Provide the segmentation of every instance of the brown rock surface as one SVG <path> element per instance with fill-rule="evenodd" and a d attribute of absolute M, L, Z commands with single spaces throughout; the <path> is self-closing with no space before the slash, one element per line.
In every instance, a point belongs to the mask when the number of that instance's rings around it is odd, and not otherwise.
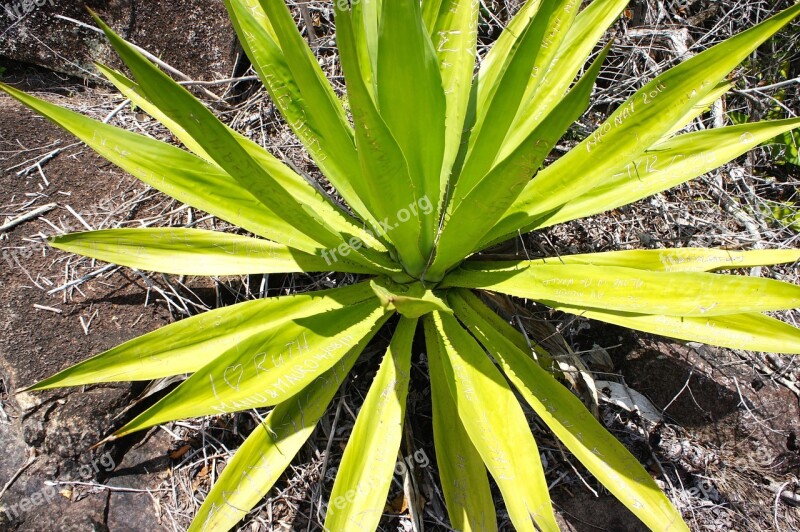
<path fill-rule="evenodd" d="M 115 55 L 102 35 L 61 17 L 65 17 L 95 26 L 84 6 L 92 8 L 121 35 L 196 80 L 210 80 L 228 78 L 233 71 L 235 56 L 235 35 L 229 22 L 223 3 L 218 0 L 180 0 L 169 2 L 154 2 L 142 0 L 0 0 L 0 66 L 5 59 L 39 65 L 55 71 L 84 78 L 96 77 L 92 63 L 97 61 L 118 66 Z"/>

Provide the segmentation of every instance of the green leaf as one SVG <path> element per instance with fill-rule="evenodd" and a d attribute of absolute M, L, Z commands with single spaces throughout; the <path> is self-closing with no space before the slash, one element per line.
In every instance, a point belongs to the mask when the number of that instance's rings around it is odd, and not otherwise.
<path fill-rule="evenodd" d="M 52 247 L 113 263 L 138 269 L 183 275 L 205 275 L 210 276 L 267 273 L 292 273 L 334 270 L 358 273 L 371 273 L 367 267 L 342 261 L 335 264 L 328 260 L 301 252 L 266 240 L 219 232 L 195 229 L 173 228 L 136 228 L 132 229 L 114 229 L 74 233 L 56 237 L 50 241 Z"/>
<path fill-rule="evenodd" d="M 242 340 L 201 368 L 168 395 L 115 433 L 116 438 L 145 428 L 181 418 L 196 417 L 275 405 L 293 396 L 336 363 L 354 346 L 367 337 L 371 337 L 390 315 L 384 312 L 375 300 L 312 316 L 297 319 L 278 328 L 261 331 Z"/>
<path fill-rule="evenodd" d="M 734 68 L 740 62 L 771 36 L 800 13 L 800 4 L 789 8 L 754 27 L 731 38 L 677 65 L 648 83 L 623 104 L 588 138 L 535 177 L 526 188 L 514 208 L 513 212 L 534 210 L 541 213 L 557 208 L 573 198 L 577 191 L 588 191 L 612 177 L 618 170 L 621 161 L 632 161 L 664 136 Z M 515 229 L 526 227 L 530 220 L 517 220 Z"/>
<path fill-rule="evenodd" d="M 513 236 L 520 227 L 525 231 L 546 227 L 603 212 L 625 205 L 683 183 L 712 170 L 736 158 L 777 133 L 800 126 L 800 118 L 780 121 L 768 121 L 694 132 L 677 136 L 658 144 L 611 173 L 604 182 L 593 189 L 569 200 L 562 206 L 549 212 L 543 207 L 533 204 L 526 207 L 523 200 L 524 192 L 478 247 L 483 248 Z"/>
<path fill-rule="evenodd" d="M 339 233 L 352 234 L 362 241 L 369 247 L 381 251 L 386 251 L 385 247 L 369 233 L 361 229 L 362 223 L 354 219 L 335 205 L 317 183 L 305 179 L 289 168 L 253 141 L 228 128 L 231 134 L 256 162 L 279 182 L 293 196 L 301 203 L 320 215 Z M 213 160 L 190 134 L 142 95 L 138 86 L 121 74 L 101 65 L 97 65 L 98 69 L 134 104 L 142 109 L 167 127 L 189 149 L 210 163 L 219 168 Z M 273 215 L 279 222 L 290 227 L 277 216 Z M 229 177 L 230 182 L 235 183 L 233 179 Z"/>
<path fill-rule="evenodd" d="M 425 18 L 437 55 L 446 102 L 445 146 L 441 177 L 441 187 L 444 191 L 450 179 L 451 172 L 460 148 L 463 134 L 477 52 L 478 23 L 480 2 L 473 0 L 440 0 L 436 2 L 423 2 Z"/>
<path fill-rule="evenodd" d="M 586 74 L 536 129 L 505 159 L 496 166 L 470 189 L 466 187 L 466 182 L 459 180 L 456 186 L 453 199 L 449 206 L 434 260 L 425 278 L 435 281 L 441 279 L 445 272 L 463 259 L 497 222 L 518 196 L 550 151 L 572 122 L 580 116 L 588 106 L 593 86 L 608 51 L 608 47 L 600 55 Z"/>
<path fill-rule="evenodd" d="M 757 313 L 728 314 L 723 316 L 697 317 L 671 316 L 639 314 L 616 311 L 583 308 L 572 305 L 552 303 L 551 306 L 557 310 L 629 328 L 667 337 L 736 349 L 792 354 L 800 354 L 800 329 L 776 319 Z"/>
<path fill-rule="evenodd" d="M 435 231 L 438 227 L 437 215 L 441 197 L 440 177 L 445 146 L 445 118 L 446 102 L 437 58 L 429 36 L 421 19 L 419 0 L 393 0 L 382 4 L 377 63 L 377 102 L 379 111 L 406 158 L 411 178 L 418 198 L 426 198 L 434 208 L 429 214 L 421 213 L 422 226 L 419 245 L 424 256 L 429 256 L 432 251 Z M 419 120 L 424 120 L 425 128 L 419 128 Z M 395 229 L 399 231 L 407 230 L 402 226 Z M 413 113 L 417 119 L 411 119 L 409 113 Z"/>
<path fill-rule="evenodd" d="M 800 306 L 800 286 L 770 279 L 696 272 L 660 272 L 613 266 L 598 266 L 578 264 L 543 264 L 532 261 L 498 262 L 468 262 L 448 276 L 440 287 L 481 288 L 552 304 L 558 304 L 636 313 L 678 316 L 714 316 L 795 308 Z"/>
<path fill-rule="evenodd" d="M 276 406 L 259 426 L 251 433 L 229 461 L 203 502 L 188 530 L 192 532 L 233 529 L 272 487 L 297 453 L 312 434 L 319 420 L 324 413 L 340 385 L 368 342 L 362 341 L 352 349 L 332 368 L 322 375 L 296 396 Z"/>
<path fill-rule="evenodd" d="M 463 197 L 466 190 L 470 190 L 492 169 L 519 108 L 527 86 L 531 83 L 538 87 L 581 4 L 579 0 L 553 0 L 541 4 L 535 15 L 528 22 L 521 37 L 513 43 L 493 87 L 489 88 L 486 100 L 478 109 L 475 122 L 471 126 L 468 150 L 456 184 L 455 198 Z M 543 136 L 540 129 L 538 136 Z"/>
<path fill-rule="evenodd" d="M 599 423 L 579 399 L 492 326 L 488 317 L 494 313 L 466 290 L 451 293 L 450 300 L 459 318 L 498 361 L 506 375 L 527 402 L 554 433 L 595 477 L 652 530 L 689 530 L 678 512 L 636 458 L 611 434 Z"/>
<path fill-rule="evenodd" d="M 569 255 L 538 260 L 532 262 L 547 264 L 580 264 L 598 266 L 617 266 L 645 270 L 672 272 L 686 271 L 703 272 L 725 269 L 744 268 L 790 263 L 800 260 L 800 249 L 784 249 L 743 251 L 703 248 L 676 248 L 674 249 L 630 250 Z"/>
<path fill-rule="evenodd" d="M 430 312 L 437 311 L 452 313 L 444 300 L 419 282 L 408 284 L 395 283 L 386 279 L 377 279 L 370 281 L 370 285 L 384 308 L 388 310 L 395 310 L 407 318 L 417 318 Z"/>
<path fill-rule="evenodd" d="M 770 142 L 767 145 L 775 160 L 780 164 L 790 164 L 796 166 L 800 166 L 800 131 L 788 131 L 777 136 Z"/>
<path fill-rule="evenodd" d="M 796 232 L 800 232 L 800 212 L 794 202 L 778 202 L 765 200 L 764 205 L 760 207 L 760 211 L 768 217 L 772 219 L 782 226 L 787 227 Z"/>
<path fill-rule="evenodd" d="M 734 125 L 739 125 L 751 122 L 749 115 L 738 111 L 728 111 L 728 116 L 731 120 Z"/>
<path fill-rule="evenodd" d="M 327 248 L 333 249 L 349 240 L 350 235 L 336 233 L 318 213 L 308 206 L 302 205 L 239 144 L 234 135 L 200 102 L 187 91 L 158 69 L 116 34 L 98 18 L 94 18 L 104 31 L 117 52 L 132 72 L 144 95 L 201 144 L 202 148 L 227 172 L 259 200 L 307 235 Z M 367 258 L 367 249 L 350 248 L 356 251 L 352 259 L 390 274 L 398 271 L 391 266 L 388 256 L 378 264 L 378 255 L 373 253 Z"/>
<path fill-rule="evenodd" d="M 195 372 L 258 333 L 262 335 L 297 320 L 362 303 L 375 297 L 367 282 L 354 285 L 304 294 L 255 300 L 216 309 L 184 319 L 128 341 L 86 360 L 32 386 L 26 390 L 37 390 L 104 382 L 148 380 Z"/>
<path fill-rule="evenodd" d="M 467 532 L 493 532 L 497 530 L 496 512 L 488 479 L 486 467 L 480 455 L 471 441 L 468 433 L 460 419 L 458 410 L 452 396 L 443 366 L 444 355 L 433 320 L 426 318 L 423 322 L 425 332 L 431 391 L 433 436 L 440 481 L 452 529 Z"/>
<path fill-rule="evenodd" d="M 83 141 L 102 156 L 147 184 L 187 204 L 215 215 L 229 222 L 261 236 L 310 253 L 317 251 L 320 246 L 314 239 L 305 235 L 261 203 L 249 192 L 226 173 L 214 165 L 182 150 L 151 138 L 111 126 L 30 96 L 1 83 L 0 89 L 68 131 Z"/>
<path fill-rule="evenodd" d="M 385 506 L 395 467 L 395 461 L 400 447 L 411 366 L 412 344 L 417 324 L 417 319 L 401 318 L 385 356 L 360 411 L 340 464 L 332 491 L 324 526 L 325 530 L 376 530 Z"/>
<path fill-rule="evenodd" d="M 501 491 L 511 520 L 517 531 L 558 530 L 538 450 L 524 414 L 514 394 L 501 374 L 475 340 L 449 314 L 433 313 L 424 318 L 433 322 L 435 341 L 439 342 L 439 353 L 443 371 L 462 423 L 471 440 Z"/>
<path fill-rule="evenodd" d="M 282 1 L 236 0 L 224 0 L 231 20 L 239 35 L 241 44 L 279 111 L 322 171 L 345 200 L 360 217 L 374 225 L 376 221 L 371 218 L 351 180 L 359 181 L 360 169 L 351 130 L 342 108 L 316 60 L 299 34 L 287 7 Z"/>
<path fill-rule="evenodd" d="M 402 151 L 377 109 L 367 86 L 360 74 L 361 68 L 350 11 L 340 9 L 338 2 L 336 8 L 337 38 L 356 130 L 356 142 L 365 180 L 361 187 L 369 209 L 378 219 L 382 220 L 381 227 L 398 248 L 400 260 L 411 275 L 420 275 L 427 261 L 420 248 L 421 217 L 417 214 L 402 224 L 397 221 L 398 213 L 409 206 L 417 207 L 421 199 L 409 173 L 409 169 Z"/>
<path fill-rule="evenodd" d="M 614 22 L 630 0 L 595 0 L 578 14 L 560 45 L 556 54 L 541 80 L 535 79 L 530 80 L 511 129 L 500 153 L 501 158 L 505 157 L 523 141 L 553 109 L 557 105 L 609 26 Z"/>

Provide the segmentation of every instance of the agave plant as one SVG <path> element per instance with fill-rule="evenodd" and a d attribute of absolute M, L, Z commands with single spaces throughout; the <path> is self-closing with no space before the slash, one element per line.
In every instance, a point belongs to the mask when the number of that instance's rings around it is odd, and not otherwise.
<path fill-rule="evenodd" d="M 768 121 L 678 134 L 733 85 L 725 79 L 741 60 L 800 13 L 799 4 L 679 64 L 643 86 L 570 152 L 546 166 L 551 149 L 586 108 L 607 50 L 597 50 L 597 42 L 625 7 L 627 0 L 595 0 L 582 10 L 579 0 L 528 0 L 476 68 L 479 3 L 475 0 L 339 0 L 335 7 L 336 37 L 347 88 L 346 98 L 337 98 L 282 0 L 225 0 L 233 25 L 273 102 L 346 205 L 333 199 L 252 141 L 223 125 L 211 111 L 97 19 L 133 76 L 133 80 L 100 64 L 98 68 L 129 100 L 169 127 L 185 149 L 89 119 L 6 86 L 0 88 L 77 136 L 104 157 L 156 189 L 236 225 L 255 236 L 182 228 L 110 229 L 55 237 L 54 247 L 134 268 L 184 275 L 224 275 L 344 271 L 359 282 L 323 291 L 248 301 L 185 319 L 111 349 L 32 386 L 30 390 L 192 374 L 171 392 L 113 434 L 115 438 L 176 419 L 274 407 L 226 466 L 194 519 L 191 530 L 232 528 L 270 489 L 310 435 L 349 370 L 380 327 L 393 327 L 392 338 L 351 434 L 333 486 L 325 521 L 326 530 L 375 530 L 385 505 L 400 443 L 415 334 L 424 334 L 431 388 L 436 461 L 452 527 L 457 530 L 497 530 L 497 519 L 488 477 L 492 476 L 517 531 L 558 529 L 537 447 L 517 394 L 609 491 L 653 530 L 687 529 L 682 519 L 650 475 L 549 370 L 547 353 L 498 316 L 478 295 L 481 290 L 532 300 L 562 311 L 650 333 L 733 348 L 784 353 L 800 353 L 800 330 L 762 313 L 800 306 L 800 287 L 771 279 L 719 274 L 713 271 L 797 261 L 799 250 L 736 251 L 694 248 L 621 251 L 502 262 L 488 260 L 483 250 L 517 235 L 613 209 L 694 178 L 799 125 L 800 119 Z"/>

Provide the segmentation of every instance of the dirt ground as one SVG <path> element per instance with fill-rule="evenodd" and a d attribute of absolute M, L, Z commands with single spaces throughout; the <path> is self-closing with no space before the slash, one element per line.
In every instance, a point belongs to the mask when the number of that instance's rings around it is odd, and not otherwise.
<path fill-rule="evenodd" d="M 141 184 L 6 96 L 0 96 L 0 224 L 39 207 L 54 205 L 40 215 L 0 234 L 0 470 L 0 530 L 185 530 L 214 478 L 257 421 L 252 413 L 182 421 L 95 448 L 95 444 L 166 392 L 175 382 L 103 385 L 41 393 L 13 393 L 44 377 L 131 338 L 217 305 L 315 284 L 314 277 L 182 278 L 109 266 L 47 248 L 44 238 L 65 232 L 148 223 L 183 225 L 205 219 L 203 213 L 188 209 Z M 679 343 L 507 300 L 505 309 L 519 316 L 528 330 L 547 330 L 554 349 L 586 365 L 597 381 L 623 384 L 646 397 L 639 409 L 652 405 L 654 416 L 644 416 L 611 403 L 612 385 L 600 386 L 600 419 L 642 462 L 680 510 L 692 530 L 800 530 L 800 368 L 793 358 Z M 742 214 L 754 221 L 760 244 L 798 246 L 797 235 L 748 207 L 764 200 L 794 200 L 800 175 L 796 167 L 770 165 L 763 149 L 714 175 L 617 211 L 560 227 L 509 245 L 548 254 L 675 245 L 748 247 L 756 238 Z M 272 491 L 241 525 L 243 530 L 317 530 L 347 437 L 376 369 L 386 339 L 379 337 L 358 363 L 310 440 Z M 643 526 L 593 479 L 531 415 L 532 424 L 546 464 L 553 500 L 564 530 L 644 530 Z M 65 107 L 117 124 L 169 140 L 168 133 L 105 88 L 18 64 L 2 64 L 2 80 Z M 415 476 L 426 530 L 447 530 L 430 429 L 430 403 L 421 348 L 416 346 L 403 455 L 422 452 Z M 308 158 L 290 141 L 267 100 L 252 85 L 239 91 L 241 101 L 222 112 L 227 120 L 313 175 Z M 626 89 L 614 81 L 636 66 L 637 40 L 629 37 L 610 60 L 593 108 L 576 131 L 577 136 Z M 399 476 L 395 477 L 381 530 L 412 530 Z M 716 10 L 692 31 L 727 26 L 732 32 L 742 22 Z M 635 2 L 628 23 L 661 27 L 672 19 L 659 20 Z M 656 39 L 648 44 L 651 56 L 664 65 L 672 60 L 668 47 Z M 797 282 L 800 277 L 796 265 L 756 272 Z M 502 530 L 512 530 L 498 497 L 498 517 Z M 702 3 L 688 2 L 691 17 L 703 14 Z M 753 194 L 734 207 L 725 198 L 740 198 L 743 189 Z M 323 17 L 315 31 L 319 36 L 331 31 Z M 735 169 L 745 170 L 742 180 L 730 178 Z M 732 98 L 729 108 L 748 105 Z M 334 61 L 322 50 L 323 65 Z M 489 22 L 484 29 L 488 40 L 493 30 Z M 796 321 L 794 312 L 781 317 Z M 788 99 L 790 111 L 800 110 Z"/>
<path fill-rule="evenodd" d="M 143 189 L 135 180 L 111 168 L 105 161 L 74 141 L 60 130 L 6 97 L 0 98 L 0 131 L 3 171 L 0 175 L 1 209 L 7 214 L 55 202 L 58 206 L 41 217 L 3 234 L 0 285 L 3 291 L 0 351 L 0 396 L 4 413 L 0 413 L 0 479 L 3 486 L 19 471 L 22 471 L 3 496 L 3 506 L 8 509 L 47 489 L 44 480 L 64 481 L 56 489 L 64 491 L 43 504 L 17 511 L 21 520 L 7 522 L 0 529 L 19 524 L 21 529 L 88 529 L 95 524 L 114 523 L 116 510 L 125 514 L 119 523 L 138 523 L 136 506 L 129 503 L 136 493 L 91 493 L 75 483 L 100 478 L 94 473 L 85 479 L 80 466 L 97 462 L 104 453 L 112 452 L 114 462 L 119 463 L 126 448 L 92 451 L 88 450 L 114 423 L 114 419 L 135 396 L 132 386 L 127 384 L 48 393 L 12 395 L 13 391 L 110 347 L 169 322 L 169 315 L 158 302 L 143 305 L 147 288 L 142 280 L 125 271 L 72 291 L 47 292 L 65 283 L 65 257 L 43 246 L 41 236 L 58 234 L 60 229 L 80 230 L 82 225 L 66 206 L 76 211 L 87 223 L 97 223 L 109 202 Z M 92 98 L 77 85 L 46 76 L 37 90 L 47 90 L 52 101 L 93 105 Z M 20 173 L 31 163 L 59 148 L 63 149 L 42 167 L 42 172 Z M 138 506 L 141 515 L 154 515 L 150 497 L 140 497 L 145 504 Z M 149 477 L 140 487 L 154 487 L 158 482 Z"/>

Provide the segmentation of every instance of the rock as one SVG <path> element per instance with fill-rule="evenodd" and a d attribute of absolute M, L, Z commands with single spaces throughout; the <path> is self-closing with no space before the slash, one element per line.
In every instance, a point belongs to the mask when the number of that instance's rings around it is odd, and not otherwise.
<path fill-rule="evenodd" d="M 0 422 L 0 456 L 4 457 L 0 461 L 0 489 L 15 475 L 24 467 L 28 460 L 28 449 L 12 417 L 11 421 Z M 0 530 L 10 529 L 10 524 L 17 517 L 11 509 L 9 501 L 12 496 L 4 496 L 0 503 Z M 13 415 L 9 410 L 8 414 Z"/>
<path fill-rule="evenodd" d="M 93 62 L 101 62 L 117 67 L 121 66 L 115 54 L 103 35 L 60 17 L 66 17 L 94 26 L 94 22 L 86 10 L 85 5 L 96 11 L 112 28 L 128 40 L 145 49 L 195 80 L 212 80 L 230 77 L 233 72 L 236 55 L 236 38 L 227 16 L 223 3 L 216 0 L 177 0 L 170 2 L 150 2 L 144 0 L 0 0 L 0 66 L 4 57 L 15 61 L 34 64 L 59 72 L 88 79 L 97 79 Z"/>
<path fill-rule="evenodd" d="M 152 531 L 172 529 L 159 522 L 156 517 L 158 512 L 154 505 L 154 500 L 152 494 L 144 492 L 145 489 L 157 490 L 159 484 L 169 477 L 171 462 L 166 452 L 170 444 L 170 440 L 163 431 L 157 431 L 129 449 L 106 481 L 108 485 L 140 491 L 113 491 L 110 496 L 106 523 L 110 530 L 145 530 Z"/>

